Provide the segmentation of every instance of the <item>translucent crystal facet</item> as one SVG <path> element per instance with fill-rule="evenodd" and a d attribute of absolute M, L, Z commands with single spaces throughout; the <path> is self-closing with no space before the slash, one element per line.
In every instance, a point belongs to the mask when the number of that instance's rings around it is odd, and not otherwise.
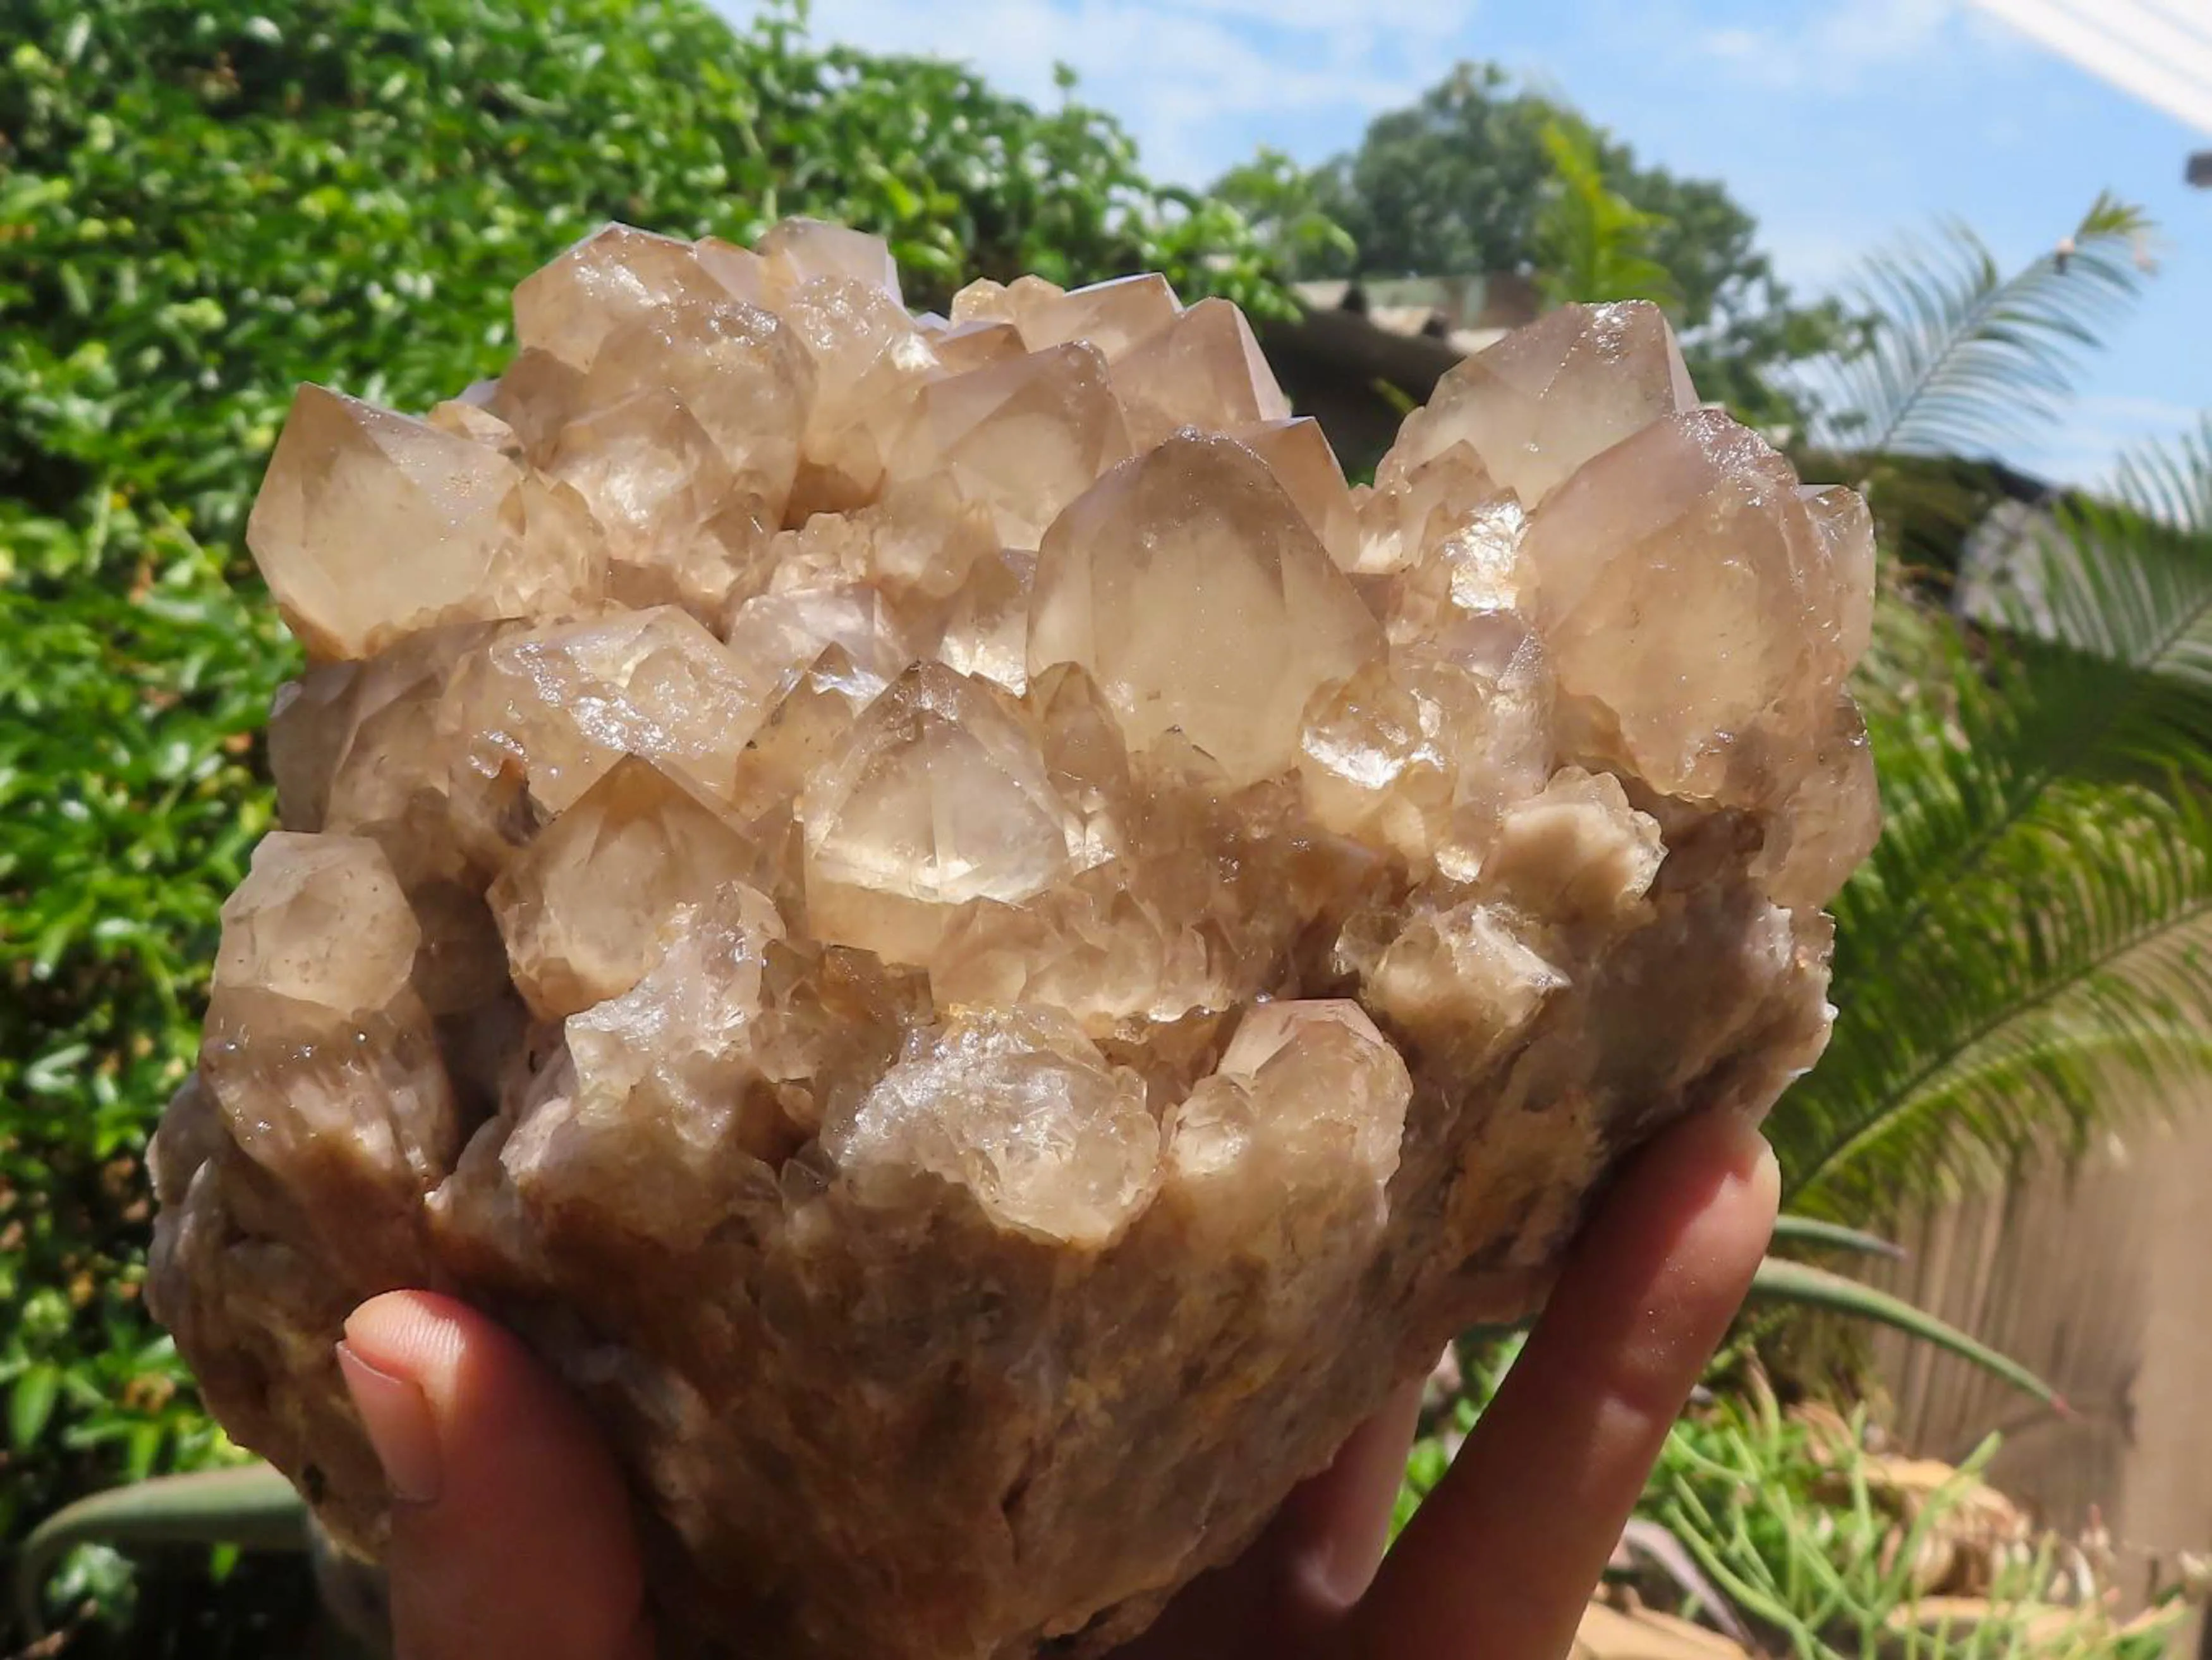
<path fill-rule="evenodd" d="M 769 956 L 781 931 L 772 904 L 755 891 L 728 884 L 673 918 L 663 946 L 632 985 L 567 1018 L 552 1059 L 539 1073 L 499 1152 L 506 1179 L 525 1205 L 674 1249 L 696 1250 L 713 1230 L 775 1190 L 763 1159 L 787 1146 L 788 1135 L 765 1057 L 774 1015 L 768 1006 Z"/>
<path fill-rule="evenodd" d="M 1354 568 L 1358 560 L 1359 532 L 1356 507 L 1336 457 L 1318 421 L 1304 417 L 1266 422 L 1238 429 L 1235 436 L 1265 462 L 1333 558 L 1346 569 Z"/>
<path fill-rule="evenodd" d="M 1807 489 L 1762 441 L 1697 404 L 1661 314 L 1643 306 L 1564 307 L 1453 370 L 1357 489 L 1314 421 L 1293 417 L 1243 315 L 1144 275 L 1079 287 L 981 278 L 917 318 L 880 240 L 821 222 L 785 221 L 748 247 L 608 227 L 521 284 L 514 361 L 418 419 L 306 388 L 274 453 L 249 540 L 310 662 L 279 694 L 267 738 L 281 819 L 224 909 L 203 1051 L 151 1149 L 159 1213 L 148 1292 L 228 1431 L 295 1478 L 346 1549 L 381 1549 L 392 1501 L 332 1353 L 361 1299 L 404 1285 L 468 1298 L 511 1326 L 596 1419 L 640 1508 L 653 1627 L 684 1654 L 779 1660 L 1096 1660 L 1140 1633 L 1181 1584 L 1237 1554 L 1304 1479 L 1456 1330 L 1530 1314 L 1595 1191 L 1637 1143 L 1687 1113 L 1760 1114 L 1822 1047 L 1832 897 L 1878 831 L 1871 755 L 1844 678 L 1872 629 L 1873 527 L 1850 492 Z"/>
<path fill-rule="evenodd" d="M 941 362 L 912 319 L 898 305 L 895 277 L 889 289 L 854 277 L 824 274 L 794 288 L 783 310 L 811 357 L 815 369 L 814 400 L 803 435 L 794 518 L 807 513 L 848 511 L 866 506 L 881 492 L 886 461 L 911 421 L 915 396 L 941 373 Z"/>
<path fill-rule="evenodd" d="M 1317 686 L 1352 672 L 1382 650 L 1378 625 L 1273 476 L 1243 447 L 1218 437 L 1176 436 L 1115 471 L 1070 508 L 1045 539 L 1036 571 L 1027 654 L 1031 673 L 1065 661 L 1089 670 L 1113 702 L 1133 745 L 1177 731 L 1241 782 L 1282 770 L 1295 756 L 1304 703 Z"/>
<path fill-rule="evenodd" d="M 765 715 L 765 689 L 731 652 L 682 610 L 663 607 L 592 622 L 501 635 L 468 656 L 457 671 L 440 710 L 440 732 L 448 748 L 449 786 L 458 826 L 480 855 L 495 864 L 549 819 L 564 812 L 624 754 L 638 755 L 684 775 L 711 795 L 730 791 L 738 755 Z"/>
<path fill-rule="evenodd" d="M 367 838 L 276 832 L 259 844 L 248 878 L 226 903 L 201 1061 L 202 1077 L 237 1149 L 258 1165 L 289 1173 L 295 1198 L 319 1214 L 324 1247 L 357 1273 L 404 1271 L 422 1202 L 457 1152 L 459 1126 L 453 1094 L 413 979 L 422 933 L 383 850 Z"/>
<path fill-rule="evenodd" d="M 1522 554 L 1535 581 L 1535 612 L 1565 690 L 1592 702 L 1608 735 L 1598 740 L 1662 791 L 1741 802 L 1763 794 L 1808 751 L 1840 690 L 1849 664 L 1842 636 L 1851 618 L 1845 582 L 1871 582 L 1871 569 L 1840 569 L 1785 460 L 1756 436 L 1717 412 L 1704 411 L 1659 420 L 1591 461 L 1534 519 Z M 1649 625 L 1660 607 L 1680 621 L 1674 629 Z"/>
<path fill-rule="evenodd" d="M 673 309 L 714 305 L 732 295 L 702 264 L 693 244 L 619 225 L 610 225 L 591 234 L 517 287 L 514 298 L 517 345 L 523 350 L 542 351 L 580 370 L 588 368 L 608 335 L 625 323 L 652 319 Z"/>
<path fill-rule="evenodd" d="M 843 756 L 810 781 L 796 807 L 806 832 L 809 915 L 821 937 L 872 950 L 893 961 L 921 961 L 951 909 L 978 898 L 1016 903 L 1040 893 L 1068 870 L 1080 843 L 1080 824 L 1054 787 L 1035 735 L 990 687 L 937 664 L 912 669 L 862 714 Z"/>
<path fill-rule="evenodd" d="M 1165 278 L 1149 273 L 1105 282 L 1044 300 L 1022 313 L 1021 330 L 1026 347 L 1033 351 L 1079 340 L 1096 347 L 1110 365 L 1174 324 L 1182 308 Z"/>
<path fill-rule="evenodd" d="M 990 510 L 1003 545 L 1034 549 L 1065 507 L 1129 452 L 1125 417 L 1110 388 L 1099 353 L 1077 342 L 931 383 L 920 394 L 915 423 L 891 466 L 895 483 L 940 475 L 965 499 Z"/>
<path fill-rule="evenodd" d="M 277 447 L 248 527 L 248 542 L 289 625 L 315 654 L 327 658 L 365 657 L 404 635 L 442 623 L 571 611 L 594 600 L 605 578 L 590 550 L 557 534 L 555 504 L 533 504 L 526 492 L 526 474 L 512 459 L 459 435 L 315 386 L 302 387 Z"/>
<path fill-rule="evenodd" d="M 1103 1249 L 1128 1227 L 1157 1181 L 1160 1132 L 1137 1073 L 1112 1067 L 1075 1025 L 1056 1011 L 1016 1007 L 963 1018 L 920 1041 L 824 1138 L 830 1156 L 850 1175 L 863 1205 L 882 1186 L 909 1187 L 918 1173 L 959 1189 L 992 1219 L 1018 1232 L 1082 1249 Z M 889 1202 L 912 1202 L 895 1188 Z"/>
<path fill-rule="evenodd" d="M 505 940 L 515 983 L 536 1013 L 551 1018 L 577 1013 L 629 990 L 664 952 L 694 897 L 743 880 L 753 867 L 750 848 L 718 807 L 680 781 L 633 756 L 625 756 L 524 849 L 494 883 L 488 896 Z"/>
<path fill-rule="evenodd" d="M 1114 388 L 1127 409 L 1131 438 L 1140 449 L 1158 444 L 1182 426 L 1215 433 L 1287 419 L 1291 412 L 1246 319 L 1236 306 L 1217 298 L 1200 301 L 1115 362 Z"/>
<path fill-rule="evenodd" d="M 1268 1241 L 1293 1260 L 1335 1231 L 1380 1227 L 1387 1216 L 1386 1189 L 1396 1170 L 1412 1081 L 1398 1053 L 1355 1001 L 1289 1001 L 1262 1005 L 1245 1018 L 1212 1075 L 1199 1082 L 1176 1115 L 1168 1149 L 1171 1199 L 1190 1208 L 1194 1225 L 1225 1242 Z"/>
<path fill-rule="evenodd" d="M 762 236 L 755 249 L 787 295 L 796 294 L 811 282 L 825 279 L 859 284 L 897 305 L 901 300 L 901 283 L 896 263 L 882 239 L 839 225 L 813 219 L 792 218 L 773 226 Z"/>
<path fill-rule="evenodd" d="M 1427 462 L 1455 443 L 1467 442 L 1500 484 L 1533 508 L 1586 460 L 1662 417 L 1696 408 L 1696 396 L 1664 316 L 1650 302 L 1630 301 L 1597 306 L 1567 305 L 1456 366 L 1443 377 L 1428 406 L 1409 417 L 1392 459 L 1403 470 Z"/>
<path fill-rule="evenodd" d="M 798 471 L 801 435 L 815 393 L 816 368 L 792 326 L 769 312 L 732 298 L 682 307 L 660 309 L 633 317 L 607 334 L 593 356 L 580 394 L 586 406 L 607 405 L 641 392 L 660 391 L 674 395 L 720 449 L 743 490 L 766 502 L 779 514 L 788 498 Z"/>
<path fill-rule="evenodd" d="M 682 403 L 663 388 L 634 394 L 563 425 L 552 444 L 545 470 L 576 490 L 606 535 L 610 595 L 617 604 L 638 608 L 677 602 L 709 617 L 715 613 L 738 576 L 727 546 L 708 528 L 737 489 L 737 481 L 716 445 Z"/>

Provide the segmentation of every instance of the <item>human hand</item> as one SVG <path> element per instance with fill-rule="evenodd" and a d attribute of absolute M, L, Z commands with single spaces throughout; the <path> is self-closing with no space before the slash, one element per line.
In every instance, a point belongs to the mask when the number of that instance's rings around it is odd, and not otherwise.
<path fill-rule="evenodd" d="M 1738 1122 L 1709 1117 L 1676 1127 L 1637 1158 L 1575 1247 L 1543 1318 L 1445 1479 L 1385 1558 L 1388 1526 L 1418 1408 L 1418 1386 L 1403 1389 L 1347 1443 L 1330 1468 L 1294 1492 L 1267 1533 L 1237 1561 L 1194 1582 L 1119 1660 L 1554 1660 L 1568 1652 L 1582 1613 L 1669 1428 L 1744 1295 L 1772 1226 L 1779 1179 L 1763 1138 Z M 365 1303 L 349 1322 L 340 1361 L 396 1496 L 388 1568 L 400 1660 L 648 1660 L 653 1647 L 623 1477 L 581 1411 L 514 1338 L 464 1305 L 422 1292 L 392 1292 Z"/>

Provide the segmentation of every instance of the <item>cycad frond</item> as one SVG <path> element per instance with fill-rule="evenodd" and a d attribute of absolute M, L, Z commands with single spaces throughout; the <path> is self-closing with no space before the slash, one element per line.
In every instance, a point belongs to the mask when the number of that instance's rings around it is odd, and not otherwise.
<path fill-rule="evenodd" d="M 2097 1128 L 2155 1104 L 2167 1082 L 2212 1067 L 2212 818 L 2191 795 L 2171 800 L 2146 787 L 2069 781 L 2047 791 L 1971 882 L 1943 895 L 1904 950 L 1837 991 L 1840 1016 L 1829 1057 L 1790 1094 L 1773 1128 L 1800 1207 L 1845 1216 L 1878 1213 L 1905 1194 L 1942 1195 L 2001 1183 L 2019 1156 L 2052 1142 L 2077 1150 Z"/>
<path fill-rule="evenodd" d="M 1875 852 L 1838 901 L 1835 999 L 1841 1013 L 1829 1057 L 1786 1098 L 1773 1130 L 1801 1207 L 1857 1216 L 1911 1192 L 1940 1193 L 2002 1181 L 2016 1155 L 2054 1140 L 2076 1145 L 2179 1075 L 2212 1071 L 2212 455 L 2198 445 L 2134 468 L 2133 502 L 2069 508 L 2016 554 L 2021 579 L 1991 605 L 1996 663 L 1977 664 L 1958 638 L 1946 654 L 1949 684 L 1869 700 L 1888 818 Z"/>
<path fill-rule="evenodd" d="M 1945 895 L 1977 886 L 2008 839 L 2030 827 L 2045 792 L 2067 779 L 2212 780 L 2212 447 L 2191 445 L 2141 458 L 2129 468 L 2132 501 L 2068 505 L 2013 554 L 2014 581 L 1990 600 L 1986 621 L 2000 628 L 2001 660 L 1985 671 L 1969 662 L 1962 642 L 1917 641 L 1951 679 L 1948 697 L 1923 680 L 1908 697 L 1881 682 L 1897 672 L 1893 662 L 1877 669 L 1868 709 L 1885 793 L 1886 829 L 1866 867 L 1838 901 L 1838 976 L 1843 985 L 1876 973 L 1914 938 Z M 2192 528 L 2186 516 L 2194 502 L 2205 527 Z"/>
<path fill-rule="evenodd" d="M 2149 228 L 2140 210 L 2102 196 L 2062 246 L 2008 277 L 1986 245 L 1964 225 L 1948 225 L 1937 242 L 1909 245 L 1869 262 L 1854 296 L 1873 319 L 1863 348 L 1833 366 L 1834 407 L 1849 417 L 1830 419 L 1824 442 L 1869 455 L 1972 453 L 2019 431 L 2023 419 L 2050 415 L 2073 387 L 2080 358 L 2141 283 L 2137 245 Z"/>
<path fill-rule="evenodd" d="M 2164 445 L 2153 446 L 2124 457 L 2118 470 L 2115 497 L 2155 523 L 2185 532 L 2212 535 L 2212 417 L 2203 421 L 2196 432 Z"/>

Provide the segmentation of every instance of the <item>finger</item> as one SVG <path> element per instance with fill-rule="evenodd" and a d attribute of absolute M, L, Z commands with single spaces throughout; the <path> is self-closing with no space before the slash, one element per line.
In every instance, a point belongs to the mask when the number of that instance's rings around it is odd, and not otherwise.
<path fill-rule="evenodd" d="M 1332 1612 L 1348 1607 L 1365 1593 L 1382 1559 L 1420 1410 L 1424 1383 L 1417 1379 L 1395 1389 L 1381 1410 L 1349 1438 L 1328 1470 L 1295 1489 L 1270 1532 L 1271 1541 L 1292 1560 L 1294 1572 Z"/>
<path fill-rule="evenodd" d="M 1757 1131 L 1739 1120 L 1711 1116 L 1678 1126 L 1638 1159 L 1575 1246 L 1544 1317 L 1453 1468 L 1392 1551 L 1358 1614 L 1358 1651 L 1419 1660 L 1481 1655 L 1508 1660 L 1549 1660 L 1569 1652 L 1583 1612 L 1674 1420 L 1741 1301 L 1772 1229 L 1779 1183 L 1771 1152 Z"/>
<path fill-rule="evenodd" d="M 429 1293 L 402 1292 L 374 1298 L 348 1320 L 339 1363 L 392 1490 L 389 1570 L 398 1660 L 460 1660 L 494 1655 L 530 1656 L 530 1660 L 641 1660 L 650 1651 L 642 1621 L 642 1582 L 627 1493 L 618 1471 L 580 1408 L 512 1335 L 463 1305 Z"/>
<path fill-rule="evenodd" d="M 1288 1657 L 1302 1651 L 1364 1590 L 1382 1554 L 1419 1408 L 1421 1384 L 1417 1381 L 1394 1392 L 1379 1412 L 1350 1436 L 1328 1469 L 1295 1488 L 1261 1537 L 1236 1561 L 1197 1579 L 1176 1598 L 1145 1639 L 1116 1654 L 1116 1660 L 1224 1660 L 1237 1653 Z"/>

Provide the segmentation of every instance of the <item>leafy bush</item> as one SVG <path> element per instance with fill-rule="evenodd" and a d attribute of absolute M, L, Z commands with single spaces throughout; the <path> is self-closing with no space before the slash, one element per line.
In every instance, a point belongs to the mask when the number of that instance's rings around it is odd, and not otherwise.
<path fill-rule="evenodd" d="M 0 1381 L 7 1384 L 10 1468 L 0 1509 L 9 1533 L 72 1491 L 226 1456 L 137 1299 L 148 1209 L 138 1159 L 146 1131 L 191 1058 L 218 906 L 271 815 L 253 733 L 292 658 L 242 561 L 242 520 L 295 381 L 316 379 L 401 407 L 422 407 L 499 364 L 508 349 L 507 295 L 516 279 L 607 217 L 744 240 L 781 214 L 811 212 L 886 234 L 920 303 L 939 303 L 969 277 L 1035 271 L 1074 282 L 1152 268 L 1266 312 L 1285 304 L 1235 214 L 1149 185 L 1124 134 L 1078 102 L 1044 112 L 998 94 L 957 67 L 815 46 L 785 12 L 738 33 L 690 0 L 6 0 L 0 70 Z"/>

